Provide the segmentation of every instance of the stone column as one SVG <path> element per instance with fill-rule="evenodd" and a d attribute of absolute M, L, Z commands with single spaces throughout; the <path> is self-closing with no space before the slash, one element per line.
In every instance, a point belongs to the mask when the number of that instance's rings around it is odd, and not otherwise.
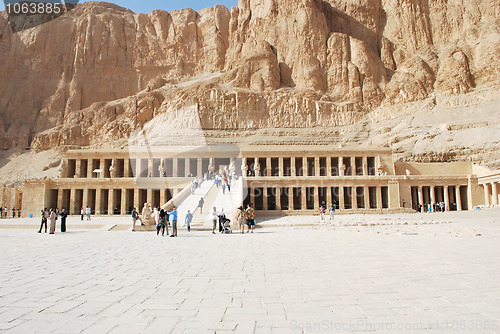
<path fill-rule="evenodd" d="M 343 186 L 339 186 L 339 210 L 345 210 L 344 190 L 344 188 Z"/>
<path fill-rule="evenodd" d="M 460 189 L 460 185 L 459 185 L 455 187 L 456 197 L 456 199 L 457 211 L 462 211 L 461 194 Z"/>
<path fill-rule="evenodd" d="M 197 158 L 197 176 L 199 177 L 203 177 L 204 171 L 203 173 L 202 166 L 202 158 Z"/>
<path fill-rule="evenodd" d="M 354 186 L 350 189 L 352 189 L 351 193 L 351 197 L 353 210 L 357 210 L 358 208 L 357 192 L 357 188 L 358 187 Z"/>
<path fill-rule="evenodd" d="M 61 210 L 64 208 L 62 207 L 63 201 L 63 189 L 61 188 L 59 189 L 58 190 L 58 196 L 56 206 Z M 68 209 L 69 211 L 69 208 L 65 208 L 63 209 Z"/>
<path fill-rule="evenodd" d="M 345 172 L 343 168 L 343 157 L 341 156 L 339 156 L 338 160 L 338 164 L 339 176 L 341 176 L 341 177 L 345 175 Z"/>
<path fill-rule="evenodd" d="M 76 204 L 76 190 L 75 188 L 71 188 L 70 191 L 70 207 L 69 209 L 72 214 L 80 214 L 80 208 L 78 208 Z"/>
<path fill-rule="evenodd" d="M 283 157 L 279 157 L 278 159 L 278 163 L 279 177 L 283 177 L 284 175 L 284 159 Z"/>
<path fill-rule="evenodd" d="M 430 193 L 431 209 L 433 213 L 434 211 L 434 205 L 436 201 L 435 196 L 435 186 L 430 186 Z"/>
<path fill-rule="evenodd" d="M 308 160 L 307 156 L 305 156 L 302 161 L 303 176 L 308 176 L 308 170 L 307 166 L 308 164 Z"/>
<path fill-rule="evenodd" d="M 76 178 L 80 178 L 81 176 L 81 167 L 82 159 L 76 159 L 75 164 L 75 176 Z"/>
<path fill-rule="evenodd" d="M 108 210 L 107 214 L 109 215 L 113 215 L 114 207 L 114 189 L 109 189 L 108 196 Z"/>
<path fill-rule="evenodd" d="M 173 158 L 173 168 L 172 175 L 173 177 L 177 177 L 179 176 L 178 171 L 178 158 Z"/>
<path fill-rule="evenodd" d="M 90 204 L 88 200 L 88 188 L 84 188 L 83 191 L 82 198 L 82 202 L 84 207 L 87 206 L 91 207 L 90 206 Z"/>
<path fill-rule="evenodd" d="M 364 199 L 365 209 L 370 209 L 370 195 L 369 188 L 368 186 L 364 186 Z"/>
<path fill-rule="evenodd" d="M 329 155 L 326 159 L 326 176 L 331 177 L 332 175 L 332 157 L 329 157 Z"/>
<path fill-rule="evenodd" d="M 291 157 L 291 176 L 294 177 L 296 176 L 296 162 L 295 157 Z"/>
<path fill-rule="evenodd" d="M 319 203 L 319 188 L 318 186 L 314 186 L 314 192 L 313 196 L 314 210 L 316 212 L 318 212 L 320 204 Z"/>
<path fill-rule="evenodd" d="M 289 187 L 288 189 L 287 187 L 288 199 L 288 210 L 290 211 L 294 210 L 293 192 L 293 187 Z"/>
<path fill-rule="evenodd" d="M 87 166 L 87 178 L 92 178 L 93 176 L 93 159 L 88 159 Z"/>
<path fill-rule="evenodd" d="M 139 189 L 135 188 L 134 189 L 134 199 L 133 204 L 135 208 L 136 208 L 138 212 L 141 212 L 142 206 L 140 204 L 139 193 Z"/>
<path fill-rule="evenodd" d="M 493 182 L 491 185 L 492 189 L 492 205 L 497 206 L 498 204 L 498 191 L 497 187 L 498 183 L 497 182 Z"/>
<path fill-rule="evenodd" d="M 251 202 L 254 206 L 255 204 L 255 188 L 248 188 L 250 200 L 250 204 Z M 254 208 L 255 210 L 255 205 Z"/>
<path fill-rule="evenodd" d="M 449 191 L 448 186 L 444 186 L 443 188 L 444 194 L 445 210 L 448 211 L 450 211 L 451 205 L 450 207 L 449 195 Z"/>
<path fill-rule="evenodd" d="M 153 189 L 147 189 L 147 198 L 146 202 L 147 202 L 149 206 L 153 207 Z"/>
<path fill-rule="evenodd" d="M 263 192 L 262 196 L 263 200 L 263 208 L 264 210 L 268 210 L 268 189 L 267 187 L 263 187 Z"/>
<path fill-rule="evenodd" d="M 124 177 L 127 178 L 129 177 L 130 171 L 130 159 L 126 158 L 125 160 L 124 158 Z"/>
<path fill-rule="evenodd" d="M 422 186 L 418 186 L 418 200 L 419 204 L 423 206 L 424 204 L 423 190 Z"/>
<path fill-rule="evenodd" d="M 185 177 L 189 177 L 188 176 L 190 172 L 190 160 L 189 158 L 185 158 Z"/>
<path fill-rule="evenodd" d="M 255 177 L 261 177 L 259 176 L 263 175 L 262 170 L 262 166 L 260 166 L 259 158 L 257 156 L 255 159 L 254 157 L 254 169 Z M 255 167 L 256 166 L 258 165 L 259 167 L 257 170 Z"/>
<path fill-rule="evenodd" d="M 99 174 L 99 178 L 104 178 L 105 174 L 105 159 L 100 159 L 100 162 L 99 169 L 103 171 Z"/>
<path fill-rule="evenodd" d="M 307 210 L 307 188 L 305 187 L 301 187 L 301 205 L 302 211 Z"/>
<path fill-rule="evenodd" d="M 315 158 L 314 156 L 314 176 L 319 176 L 321 175 L 320 170 L 320 158 L 316 156 Z"/>
<path fill-rule="evenodd" d="M 482 185 L 484 186 L 483 187 L 484 193 L 485 206 L 490 206 L 490 202 L 489 189 L 489 185 L 490 184 L 486 183 Z"/>
<path fill-rule="evenodd" d="M 153 177 L 154 173 L 154 167 L 153 169 L 154 164 L 154 160 L 152 158 L 148 158 L 147 161 L 148 161 L 147 172 L 147 176 L 149 177 Z"/>
<path fill-rule="evenodd" d="M 122 215 L 126 215 L 127 213 L 127 203 L 126 198 L 127 194 L 127 190 L 126 188 L 122 188 L 121 191 L 120 208 L 120 214 Z"/>
<path fill-rule="evenodd" d="M 101 213 L 101 209 L 102 193 L 101 195 L 102 189 L 99 187 L 97 187 L 96 190 L 96 198 L 95 211 L 95 215 L 100 215 Z"/>
<path fill-rule="evenodd" d="M 369 175 L 368 170 L 368 159 L 365 155 L 365 157 L 363 157 L 363 174 L 364 176 L 368 176 Z"/>
<path fill-rule="evenodd" d="M 136 170 L 135 168 L 136 173 L 135 177 L 137 178 L 141 177 L 141 163 L 142 159 L 141 158 L 137 158 L 136 161 Z"/>
<path fill-rule="evenodd" d="M 356 171 L 356 160 L 354 156 L 352 157 L 350 157 L 351 163 L 351 176 L 356 176 L 357 172 Z"/>
<path fill-rule="evenodd" d="M 165 189 L 161 189 L 160 192 L 160 207 L 167 203 L 166 199 L 166 191 Z"/>
<path fill-rule="evenodd" d="M 269 177 L 270 176 L 272 175 L 272 159 L 269 157 L 267 157 L 266 160 L 266 169 L 265 176 Z"/>
<path fill-rule="evenodd" d="M 383 210 L 382 195 L 382 188 L 381 186 L 377 186 L 376 189 L 376 197 L 377 209 Z"/>

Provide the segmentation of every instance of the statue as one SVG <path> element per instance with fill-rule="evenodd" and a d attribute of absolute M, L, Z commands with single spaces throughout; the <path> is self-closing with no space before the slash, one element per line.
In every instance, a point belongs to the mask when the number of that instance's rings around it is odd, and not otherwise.
<path fill-rule="evenodd" d="M 110 176 L 113 177 L 114 177 L 114 172 L 116 171 L 115 162 L 116 164 L 116 159 L 113 159 L 110 167 L 109 168 Z"/>
<path fill-rule="evenodd" d="M 235 166 L 234 159 L 231 159 L 231 161 L 229 167 L 229 171 L 232 173 L 236 172 L 235 171 Z"/>
<path fill-rule="evenodd" d="M 260 171 L 261 167 L 257 159 L 256 162 L 255 161 L 254 166 L 255 176 L 260 176 Z"/>
<path fill-rule="evenodd" d="M 146 202 L 142 210 L 142 223 L 145 225 L 155 225 L 156 223 L 153 217 L 152 216 L 152 211 L 148 204 Z"/>
<path fill-rule="evenodd" d="M 158 168 L 158 170 L 160 177 L 166 177 L 166 171 L 165 166 L 163 158 L 160 165 Z"/>

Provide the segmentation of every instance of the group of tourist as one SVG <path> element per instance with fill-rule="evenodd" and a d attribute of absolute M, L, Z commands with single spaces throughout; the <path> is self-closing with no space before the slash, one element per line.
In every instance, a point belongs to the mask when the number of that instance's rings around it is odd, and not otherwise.
<path fill-rule="evenodd" d="M 196 190 L 196 189 L 200 188 L 202 181 L 202 179 L 197 177 L 192 181 L 191 186 L 191 194 L 194 194 Z"/>
<path fill-rule="evenodd" d="M 445 212 L 446 210 L 446 206 L 444 202 L 440 202 L 436 203 L 429 203 L 422 205 L 419 203 L 413 208 L 418 212 L 422 213 L 439 212 Z M 456 203 L 452 203 L 452 210 L 456 210 Z"/>
<path fill-rule="evenodd" d="M 21 212 L 20 208 L 16 209 L 17 208 L 12 208 L 11 210 L 12 214 L 12 218 L 20 218 L 21 216 Z M 0 218 L 9 218 L 8 216 L 8 212 L 9 212 L 7 207 L 4 207 L 2 211 L 0 206 Z"/>
<path fill-rule="evenodd" d="M 41 233 L 43 228 L 46 234 L 49 223 L 49 234 L 55 234 L 56 227 L 56 223 L 60 216 L 61 219 L 61 232 L 66 232 L 66 220 L 68 215 L 65 209 L 63 209 L 60 211 L 57 209 L 49 209 L 45 208 L 40 212 L 41 220 L 41 224 L 38 233 Z"/>
<path fill-rule="evenodd" d="M 245 226 L 247 226 L 247 233 L 251 232 L 252 234 L 256 225 L 256 216 L 254 208 L 253 210 L 253 206 L 250 202 L 250 204 L 248 204 L 246 209 L 245 209 L 241 206 L 237 209 L 236 216 L 236 220 L 241 233 L 243 234 L 245 229 Z"/>
<path fill-rule="evenodd" d="M 81 207 L 80 214 L 80 218 L 83 222 L 85 216 L 87 217 L 87 221 L 91 220 L 91 215 L 92 211 L 90 207 L 88 206 L 86 206 L 86 208 Z"/>
<path fill-rule="evenodd" d="M 334 216 L 336 209 L 335 210 L 335 206 L 333 203 L 331 203 L 329 209 L 328 208 L 330 220 L 334 220 Z M 324 204 L 322 204 L 319 209 L 320 217 L 321 220 L 323 221 L 325 218 L 326 208 Z"/>

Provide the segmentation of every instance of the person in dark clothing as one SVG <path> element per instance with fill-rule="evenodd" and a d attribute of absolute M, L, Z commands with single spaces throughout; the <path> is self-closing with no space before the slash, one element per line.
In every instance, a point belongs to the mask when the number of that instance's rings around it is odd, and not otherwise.
<path fill-rule="evenodd" d="M 60 214 L 61 220 L 61 232 L 66 232 L 66 219 L 68 215 L 64 208 L 61 212 Z"/>
<path fill-rule="evenodd" d="M 200 208 L 200 212 L 202 215 L 202 211 L 204 203 L 204 199 L 202 198 L 200 198 L 198 205 L 198 207 Z"/>

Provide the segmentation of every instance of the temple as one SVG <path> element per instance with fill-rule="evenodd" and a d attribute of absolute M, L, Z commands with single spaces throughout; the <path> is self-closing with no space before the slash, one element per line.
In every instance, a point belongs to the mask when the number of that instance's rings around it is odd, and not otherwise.
<path fill-rule="evenodd" d="M 201 147 L 173 146 L 165 147 L 138 147 L 114 150 L 71 150 L 65 153 L 59 165 L 59 178 L 25 181 L 20 189 L 2 188 L 2 206 L 9 206 L 6 202 L 15 200 L 22 209 L 23 216 L 34 215 L 43 207 L 66 208 L 72 214 L 79 214 L 80 208 L 89 206 L 96 215 L 128 215 L 133 207 L 142 208 L 146 202 L 153 207 L 161 207 L 172 201 L 179 203 L 190 195 L 189 189 L 194 176 L 202 177 L 207 173 L 233 173 L 239 176 L 239 204 L 254 203 L 256 210 L 269 214 L 310 214 L 318 211 L 320 205 L 334 204 L 340 212 L 397 212 L 415 210 L 420 205 L 443 203 L 446 210 L 470 210 L 479 205 L 493 206 L 498 204 L 498 184 L 500 173 L 486 174 L 471 162 L 433 163 L 394 162 L 392 149 L 388 148 L 371 148 L 363 147 L 349 148 L 311 145 L 300 146 L 258 145 L 248 146 L 226 145 L 213 145 Z"/>

